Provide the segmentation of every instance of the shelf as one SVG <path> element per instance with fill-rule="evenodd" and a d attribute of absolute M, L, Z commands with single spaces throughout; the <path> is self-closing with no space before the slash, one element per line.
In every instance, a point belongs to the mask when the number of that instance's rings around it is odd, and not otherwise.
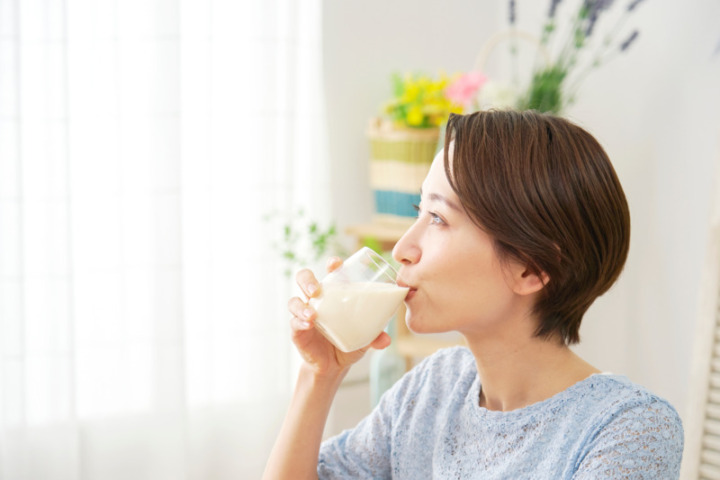
<path fill-rule="evenodd" d="M 346 228 L 346 233 L 357 238 L 361 241 L 365 238 L 372 238 L 383 244 L 396 243 L 413 223 L 413 219 L 400 219 L 392 221 L 390 220 L 384 221 L 378 221 L 370 223 L 352 225 Z"/>

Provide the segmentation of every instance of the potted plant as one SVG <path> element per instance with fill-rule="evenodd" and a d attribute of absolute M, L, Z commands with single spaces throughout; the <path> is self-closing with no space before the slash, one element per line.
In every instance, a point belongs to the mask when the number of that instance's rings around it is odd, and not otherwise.
<path fill-rule="evenodd" d="M 620 14 L 616 16 L 615 25 L 603 36 L 599 38 L 598 25 L 600 20 L 613 5 L 613 0 L 583 0 L 570 18 L 569 28 L 558 29 L 557 10 L 561 0 L 551 0 L 546 18 L 542 26 L 538 50 L 550 55 L 543 61 L 536 61 L 529 82 L 517 99 L 516 107 L 521 110 L 529 109 L 560 114 L 575 101 L 577 92 L 582 82 L 590 72 L 606 63 L 617 55 L 628 50 L 638 37 L 640 32 L 636 29 L 623 33 L 623 28 L 628 18 L 643 0 L 630 0 Z M 511 30 L 515 23 L 515 1 L 511 0 L 509 4 Z M 511 48 L 511 55 L 516 56 L 518 51 Z M 564 37 L 557 32 L 564 32 Z"/>
<path fill-rule="evenodd" d="M 419 190 L 438 148 L 442 128 L 451 113 L 461 113 L 471 106 L 478 90 L 485 80 L 484 76 L 476 71 L 467 74 L 450 77 L 442 74 L 435 78 L 420 74 L 392 75 L 393 97 L 383 108 L 384 117 L 372 119 L 367 132 L 371 144 L 370 181 L 375 203 L 375 219 L 381 221 L 389 219 L 396 220 L 415 216 L 413 205 L 419 203 Z"/>
<path fill-rule="evenodd" d="M 347 257 L 347 251 L 341 242 L 335 223 L 324 224 L 308 216 L 302 208 L 284 215 L 276 212 L 265 215 L 266 222 L 278 223 L 278 228 L 281 232 L 280 238 L 272 242 L 272 247 L 279 253 L 284 265 L 284 275 L 290 277 L 296 269 L 307 267 L 312 267 L 319 262 L 325 261 L 327 257 L 334 256 Z"/>

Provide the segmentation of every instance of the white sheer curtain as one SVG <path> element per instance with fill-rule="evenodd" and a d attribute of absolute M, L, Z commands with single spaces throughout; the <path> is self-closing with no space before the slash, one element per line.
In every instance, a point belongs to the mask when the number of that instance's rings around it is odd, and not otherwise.
<path fill-rule="evenodd" d="M 0 479 L 134 479 L 204 479 L 257 478 L 281 417 L 292 376 L 285 305 L 289 287 L 270 244 L 276 228 L 262 219 L 266 212 L 303 206 L 325 216 L 328 185 L 325 163 L 320 75 L 320 0 L 0 0 Z"/>

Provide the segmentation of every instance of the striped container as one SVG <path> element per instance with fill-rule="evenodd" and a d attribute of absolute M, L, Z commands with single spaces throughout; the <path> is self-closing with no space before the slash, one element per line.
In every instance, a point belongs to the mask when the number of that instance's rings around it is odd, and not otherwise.
<path fill-rule="evenodd" d="M 421 186 L 428 172 L 433 159 L 439 148 L 438 143 L 440 128 L 415 129 L 394 127 L 391 122 L 373 118 L 367 131 L 371 146 L 370 171 L 370 181 L 375 203 L 375 212 L 374 216 L 376 221 L 409 221 L 417 215 L 412 205 L 419 204 Z"/>

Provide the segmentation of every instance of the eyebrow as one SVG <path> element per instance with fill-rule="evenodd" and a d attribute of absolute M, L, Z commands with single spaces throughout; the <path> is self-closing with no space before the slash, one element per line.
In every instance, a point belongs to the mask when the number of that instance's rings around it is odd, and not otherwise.
<path fill-rule="evenodd" d="M 458 205 L 444 196 L 437 193 L 430 193 L 428 196 L 428 200 L 440 202 L 446 205 L 450 208 L 459 212 L 463 211 Z M 422 188 L 420 191 L 422 197 Z"/>

